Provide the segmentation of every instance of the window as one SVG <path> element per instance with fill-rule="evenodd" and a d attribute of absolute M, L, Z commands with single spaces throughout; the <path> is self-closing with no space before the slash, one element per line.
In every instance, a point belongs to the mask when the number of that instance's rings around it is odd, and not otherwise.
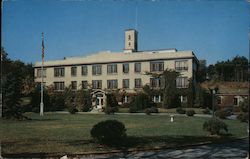
<path fill-rule="evenodd" d="M 54 77 L 64 77 L 65 73 L 65 69 L 63 68 L 54 68 Z"/>
<path fill-rule="evenodd" d="M 238 98 L 234 97 L 233 102 L 234 105 L 237 106 L 238 106 Z"/>
<path fill-rule="evenodd" d="M 37 77 L 40 78 L 42 77 L 42 69 L 37 69 Z M 43 69 L 43 77 L 46 77 L 46 69 Z"/>
<path fill-rule="evenodd" d="M 128 40 L 131 40 L 131 35 L 128 35 Z"/>
<path fill-rule="evenodd" d="M 150 86 L 153 88 L 158 88 L 162 85 L 161 84 L 160 78 L 150 78 Z"/>
<path fill-rule="evenodd" d="M 182 61 L 176 61 L 175 64 L 175 70 L 178 71 L 187 71 L 188 69 L 188 61 L 186 60 Z"/>
<path fill-rule="evenodd" d="M 123 88 L 129 88 L 129 79 L 123 79 Z"/>
<path fill-rule="evenodd" d="M 164 62 L 150 62 L 150 70 L 151 72 L 160 71 L 164 71 Z"/>
<path fill-rule="evenodd" d="M 71 76 L 77 76 L 77 67 L 75 66 L 73 67 L 71 67 Z"/>
<path fill-rule="evenodd" d="M 95 89 L 101 89 L 102 87 L 102 81 L 100 80 L 93 80 L 92 83 L 92 88 Z"/>
<path fill-rule="evenodd" d="M 107 74 L 113 74 L 117 73 L 117 64 L 109 64 L 111 65 L 107 65 Z"/>
<path fill-rule="evenodd" d="M 101 75 L 102 73 L 102 66 L 100 65 L 93 65 L 92 68 L 92 74 L 95 75 Z"/>
<path fill-rule="evenodd" d="M 222 103 L 222 99 L 221 96 L 218 96 L 217 99 L 217 104 L 221 104 Z"/>
<path fill-rule="evenodd" d="M 181 103 L 187 103 L 187 96 L 180 96 L 180 99 Z"/>
<path fill-rule="evenodd" d="M 155 103 L 160 103 L 161 101 L 161 95 L 157 95 L 153 96 L 152 102 L 153 101 Z"/>
<path fill-rule="evenodd" d="M 63 91 L 64 89 L 64 82 L 54 82 L 54 90 L 57 91 Z"/>
<path fill-rule="evenodd" d="M 88 87 L 88 82 L 86 81 L 82 81 L 82 89 L 87 89 Z"/>
<path fill-rule="evenodd" d="M 141 88 L 142 86 L 141 80 L 142 79 L 138 78 L 136 79 L 135 80 L 135 88 Z"/>
<path fill-rule="evenodd" d="M 141 63 L 135 63 L 135 72 L 141 72 Z"/>
<path fill-rule="evenodd" d="M 88 72 L 87 66 L 82 66 L 82 75 L 85 76 L 89 73 Z"/>
<path fill-rule="evenodd" d="M 107 80 L 107 88 L 110 89 L 117 89 L 118 85 L 118 84 L 117 80 Z"/>
<path fill-rule="evenodd" d="M 77 90 L 77 81 L 71 81 L 71 86 L 72 90 Z"/>
<path fill-rule="evenodd" d="M 187 88 L 188 86 L 188 78 L 186 77 L 177 77 L 176 80 L 176 87 L 179 88 Z"/>
<path fill-rule="evenodd" d="M 123 73 L 129 73 L 129 64 L 127 63 L 128 64 L 123 64 Z"/>
<path fill-rule="evenodd" d="M 131 44 L 132 43 L 128 42 L 128 46 L 131 46 Z"/>

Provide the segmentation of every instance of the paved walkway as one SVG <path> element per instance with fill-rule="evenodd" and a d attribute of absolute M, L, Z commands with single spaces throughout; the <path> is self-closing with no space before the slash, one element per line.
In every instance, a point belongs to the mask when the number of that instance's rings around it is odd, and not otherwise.
<path fill-rule="evenodd" d="M 240 140 L 228 143 L 220 144 L 211 144 L 186 148 L 176 149 L 169 149 L 157 151 L 140 152 L 128 154 L 107 155 L 92 156 L 86 157 L 81 157 L 81 159 L 139 159 L 143 158 L 152 159 L 165 159 L 169 158 L 176 159 L 225 159 L 246 159 L 248 153 L 249 145 L 248 139 L 242 139 L 244 140 Z"/>

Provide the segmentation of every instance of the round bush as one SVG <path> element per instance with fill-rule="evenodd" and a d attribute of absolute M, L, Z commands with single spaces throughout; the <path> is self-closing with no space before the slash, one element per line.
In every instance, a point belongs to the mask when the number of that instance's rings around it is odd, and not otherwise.
<path fill-rule="evenodd" d="M 220 135 L 220 131 L 223 130 L 226 132 L 228 132 L 228 129 L 226 124 L 222 121 L 216 118 L 211 118 L 211 119 L 205 122 L 204 121 L 203 128 L 203 129 L 209 132 L 210 132 L 211 135 Z"/>
<path fill-rule="evenodd" d="M 159 112 L 157 108 L 155 107 L 150 107 L 152 108 L 147 108 L 143 111 L 148 115 L 150 115 L 152 113 L 158 113 Z"/>
<path fill-rule="evenodd" d="M 121 146 L 125 140 L 127 135 L 126 134 L 126 130 L 124 124 L 116 120 L 105 120 L 107 121 L 102 121 L 93 126 L 93 127 L 91 130 L 91 136 L 99 143 L 104 144 L 110 146 Z"/>
<path fill-rule="evenodd" d="M 185 114 L 186 112 L 186 110 L 181 108 L 182 107 L 178 107 L 177 109 L 176 107 L 176 112 L 180 114 Z"/>
<path fill-rule="evenodd" d="M 211 114 L 210 110 L 211 109 L 207 108 L 202 111 L 204 115 L 205 114 Z"/>
<path fill-rule="evenodd" d="M 193 116 L 195 113 L 195 111 L 191 109 L 192 110 L 187 110 L 186 113 L 187 116 Z"/>
<path fill-rule="evenodd" d="M 70 114 L 74 114 L 79 111 L 77 109 L 73 107 L 69 107 L 68 110 Z"/>
<path fill-rule="evenodd" d="M 215 116 L 219 117 L 221 119 L 225 119 L 232 114 L 228 111 L 224 110 L 218 110 L 215 112 Z"/>

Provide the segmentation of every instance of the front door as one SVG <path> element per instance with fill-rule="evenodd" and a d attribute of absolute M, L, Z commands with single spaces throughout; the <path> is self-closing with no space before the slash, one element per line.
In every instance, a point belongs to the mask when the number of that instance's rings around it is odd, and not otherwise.
<path fill-rule="evenodd" d="M 102 95 L 97 95 L 96 100 L 96 104 L 97 108 L 100 108 L 98 109 L 103 108 L 104 102 L 103 103 L 104 99 Z"/>

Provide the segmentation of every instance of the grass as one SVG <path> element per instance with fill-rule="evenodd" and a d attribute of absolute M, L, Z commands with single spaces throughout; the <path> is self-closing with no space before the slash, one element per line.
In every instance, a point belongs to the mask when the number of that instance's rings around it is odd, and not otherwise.
<path fill-rule="evenodd" d="M 28 113 L 25 115 L 33 119 L 32 120 L 26 121 L 12 121 L 0 120 L 0 137 L 2 144 L 2 155 L 21 154 L 25 155 L 30 154 L 65 154 L 80 153 L 98 151 L 111 151 L 113 148 L 103 146 L 93 142 L 90 135 L 90 131 L 94 124 L 107 119 L 115 119 L 124 123 L 127 130 L 128 138 L 128 144 L 127 149 L 143 147 L 168 146 L 175 146 L 208 141 L 214 141 L 218 139 L 207 135 L 209 134 L 201 129 L 204 121 L 208 120 L 207 118 L 193 117 L 175 117 L 175 121 L 171 124 L 169 116 L 165 115 L 164 116 L 150 115 L 127 115 L 81 114 L 69 115 L 71 114 L 63 114 L 47 113 L 44 117 L 40 117 L 38 114 Z M 231 134 L 230 138 L 237 138 L 246 137 L 247 135 L 246 129 L 247 125 L 246 123 L 242 123 L 237 120 L 224 120 L 228 124 L 229 132 Z"/>

